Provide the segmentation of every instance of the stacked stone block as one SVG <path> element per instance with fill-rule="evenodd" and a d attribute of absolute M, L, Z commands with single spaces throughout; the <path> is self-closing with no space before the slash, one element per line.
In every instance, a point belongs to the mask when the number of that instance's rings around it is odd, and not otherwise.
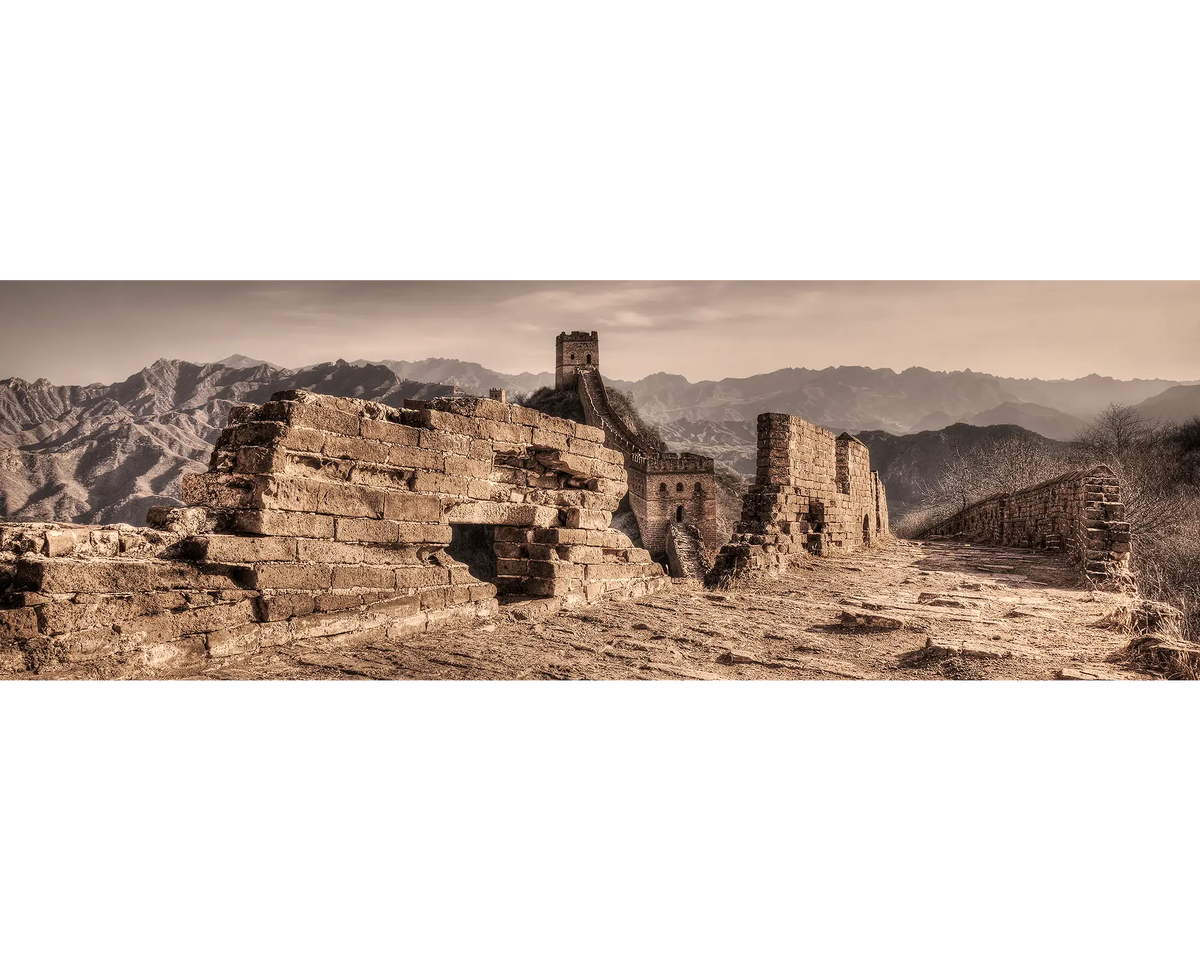
<path fill-rule="evenodd" d="M 961 536 L 979 543 L 1010 545 L 1067 552 L 1086 574 L 1101 579 L 1117 576 L 1128 570 L 1131 556 L 1131 532 L 1117 477 L 1106 465 L 1096 465 L 1089 468 L 1073 471 L 1010 495 L 996 495 L 972 505 L 924 531 L 924 536 Z"/>
<path fill-rule="evenodd" d="M 644 593 L 667 582 L 662 570 L 622 535 L 606 528 L 626 486 L 621 454 L 606 448 L 601 431 L 517 406 L 477 398 L 449 397 L 396 409 L 357 400 L 283 391 L 261 406 L 235 408 L 213 452 L 208 473 L 186 476 L 180 488 L 187 507 L 151 509 L 150 530 L 6 527 L 0 547 L 0 660 L 10 671 L 84 670 L 98 675 L 162 671 L 285 643 L 392 642 L 456 621 L 495 612 L 498 589 L 534 598 L 594 599 L 606 593 Z M 498 582 L 481 581 L 447 551 L 455 523 L 495 527 Z"/>
<path fill-rule="evenodd" d="M 847 553 L 867 547 L 888 534 L 885 489 L 876 472 L 871 471 L 867 447 L 847 433 L 840 436 L 797 417 L 766 412 L 759 416 L 756 480 L 743 499 L 742 516 L 735 535 L 718 556 L 711 579 L 717 580 L 748 570 L 785 566 L 789 557 L 806 553 L 824 555 Z"/>
<path fill-rule="evenodd" d="M 639 596 L 646 592 L 646 580 L 662 575 L 662 567 L 652 562 L 648 550 L 633 547 L 626 535 L 606 528 L 578 529 L 559 527 L 536 528 L 508 527 L 497 532 L 496 544 L 498 581 L 502 588 L 518 590 L 533 596 L 558 597 L 570 594 L 580 594 L 591 600 L 616 589 L 626 596 Z"/>

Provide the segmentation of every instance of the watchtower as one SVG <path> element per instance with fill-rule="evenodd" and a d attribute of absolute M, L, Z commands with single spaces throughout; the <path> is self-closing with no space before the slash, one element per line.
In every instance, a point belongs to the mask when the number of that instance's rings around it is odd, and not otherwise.
<path fill-rule="evenodd" d="M 580 366 L 599 366 L 598 332 L 574 331 L 570 333 L 562 332 L 556 337 L 556 359 L 555 386 L 557 390 L 572 389 L 576 387 L 578 377 L 577 372 Z"/>

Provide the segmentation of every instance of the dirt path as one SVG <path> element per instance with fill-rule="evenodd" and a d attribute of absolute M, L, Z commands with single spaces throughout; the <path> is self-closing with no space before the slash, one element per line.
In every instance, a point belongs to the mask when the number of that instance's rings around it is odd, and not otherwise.
<path fill-rule="evenodd" d="M 1128 638 L 1096 624 L 1116 604 L 1112 595 L 1094 593 L 1064 558 L 1033 551 L 974 547 L 949 541 L 921 543 L 901 541 L 853 558 L 812 561 L 775 580 L 762 580 L 727 593 L 705 591 L 691 583 L 645 598 L 575 608 L 538 623 L 517 619 L 508 611 L 473 628 L 417 637 L 398 646 L 294 647 L 224 663 L 193 676 L 215 679 L 1054 679 L 1062 669 L 1098 679 L 1145 678 L 1104 662 Z"/>

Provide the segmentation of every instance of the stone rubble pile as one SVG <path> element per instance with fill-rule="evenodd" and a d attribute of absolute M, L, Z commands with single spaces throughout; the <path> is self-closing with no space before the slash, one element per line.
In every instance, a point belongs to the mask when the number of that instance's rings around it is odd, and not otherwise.
<path fill-rule="evenodd" d="M 69 528 L 62 524 L 5 526 L 0 551 L 0 669 L 18 672 L 86 671 L 94 675 L 151 673 L 194 666 L 208 658 L 250 653 L 275 645 L 310 642 L 395 642 L 453 621 L 495 613 L 498 593 L 533 598 L 544 605 L 590 601 L 607 594 L 638 595 L 668 583 L 661 567 L 608 524 L 627 487 L 621 453 L 605 447 L 603 431 L 513 405 L 474 397 L 448 397 L 395 409 L 374 403 L 287 390 L 263 405 L 234 408 L 213 452 L 209 472 L 187 476 L 181 486 L 185 507 L 151 509 L 150 530 Z M 455 556 L 455 528 L 486 527 L 494 544 L 496 577 L 483 581 Z"/>

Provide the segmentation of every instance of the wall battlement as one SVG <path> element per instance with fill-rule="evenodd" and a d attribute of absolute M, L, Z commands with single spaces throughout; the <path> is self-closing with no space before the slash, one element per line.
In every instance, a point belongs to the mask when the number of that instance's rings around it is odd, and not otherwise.
<path fill-rule="evenodd" d="M 717 557 L 712 580 L 749 570 L 785 566 L 790 556 L 807 553 L 818 555 L 842 554 L 868 548 L 889 534 L 885 487 L 870 464 L 867 447 L 848 433 L 838 436 L 799 417 L 765 412 L 757 420 L 758 450 L 756 480 L 743 499 L 743 513 L 734 536 Z"/>
<path fill-rule="evenodd" d="M 979 543 L 1019 546 L 1066 552 L 1075 559 L 1083 572 L 1097 579 L 1117 577 L 1129 569 L 1131 554 L 1131 532 L 1117 477 L 1107 465 L 1095 465 L 1067 473 L 1011 494 L 995 495 L 971 505 L 948 518 L 934 524 L 923 532 L 923 536 L 963 536 Z"/>
<path fill-rule="evenodd" d="M 608 525 L 628 486 L 621 454 L 605 447 L 602 431 L 521 407 L 473 397 L 446 397 L 397 409 L 370 402 L 286 391 L 262 405 L 233 408 L 205 473 L 188 475 L 180 486 L 187 507 L 151 509 L 148 529 L 121 526 L 99 529 L 57 524 L 0 524 L 0 670 L 98 676 L 155 674 L 283 644 L 394 641 L 459 620 L 491 615 L 504 595 L 549 609 L 606 595 L 638 596 L 670 582 L 650 556 Z M 462 535 L 470 533 L 490 550 L 488 557 L 462 553 Z"/>
<path fill-rule="evenodd" d="M 638 454 L 632 456 L 633 465 L 648 473 L 699 473 L 712 472 L 714 467 L 714 458 L 688 453 L 672 453 L 668 452 L 649 456 Z"/>

